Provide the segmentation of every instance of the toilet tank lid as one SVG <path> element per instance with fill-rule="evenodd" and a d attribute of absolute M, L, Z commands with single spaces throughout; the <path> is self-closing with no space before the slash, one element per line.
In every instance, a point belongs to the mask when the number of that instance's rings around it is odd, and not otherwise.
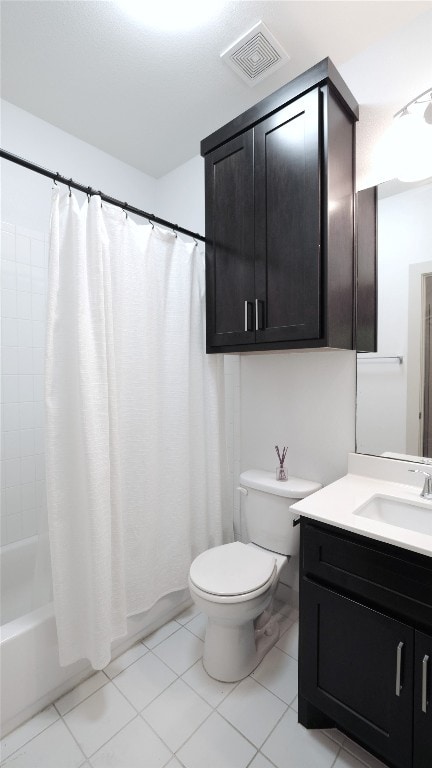
<path fill-rule="evenodd" d="M 322 488 L 322 484 L 312 481 L 303 479 L 288 475 L 288 481 L 278 481 L 275 477 L 275 472 L 271 472 L 263 470 L 251 469 L 240 474 L 240 484 L 245 487 L 281 496 L 298 499 L 303 498 Z"/>

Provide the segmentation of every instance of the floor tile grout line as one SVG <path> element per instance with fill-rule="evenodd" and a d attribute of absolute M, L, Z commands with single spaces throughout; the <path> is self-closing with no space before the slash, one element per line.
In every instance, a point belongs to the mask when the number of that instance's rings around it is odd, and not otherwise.
<path fill-rule="evenodd" d="M 202 722 L 177 750 L 173 754 L 177 757 L 178 752 L 184 747 L 197 732 L 210 718 L 214 714 L 218 715 L 230 726 L 246 741 L 252 746 L 255 751 L 252 759 L 255 758 L 259 748 L 255 745 L 242 733 L 228 720 L 215 709 L 213 709 L 206 718 Z"/>
<path fill-rule="evenodd" d="M 155 653 L 156 658 L 161 662 L 167 666 L 167 668 L 179 677 L 183 676 L 182 675 L 187 673 L 201 658 L 202 661 L 202 655 L 180 673 L 178 672 L 174 669 L 163 659 L 156 654 Z M 196 637 L 198 636 L 193 635 L 196 639 L 200 639 Z"/>
<path fill-rule="evenodd" d="M 260 749 L 259 748 L 257 752 L 251 759 L 251 761 L 247 764 L 246 768 L 250 768 L 250 767 L 255 759 L 256 759 L 257 755 L 261 755 L 264 759 L 268 761 L 268 762 L 272 768 L 278 768 L 275 763 L 262 753 Z"/>
<path fill-rule="evenodd" d="M 92 675 L 84 680 L 69 691 L 64 694 L 60 697 L 51 705 L 55 707 L 59 717 L 63 718 L 65 715 L 74 710 L 74 709 L 100 690 L 112 680 L 101 670 L 99 670 L 94 673 L 96 674 L 100 671 L 104 674 L 106 678 L 106 682 L 104 683 L 98 688 L 91 692 L 65 712 L 63 713 L 60 712 L 57 707 L 57 702 L 61 699 L 65 697 L 77 689 L 81 685 L 82 685 L 92 678 L 94 676 Z"/>
<path fill-rule="evenodd" d="M 116 736 L 129 725 L 135 720 L 139 717 L 139 713 L 135 711 L 135 714 L 118 730 L 110 735 L 110 737 L 95 749 L 90 755 L 86 755 L 83 748 L 79 743 L 73 733 L 68 729 L 73 737 L 80 748 L 81 752 L 85 755 L 85 761 L 90 761 L 98 751 L 108 744 L 108 742 Z M 65 723 L 66 727 L 68 727 L 66 721 Z"/>
<path fill-rule="evenodd" d="M 118 686 L 115 681 L 118 678 L 114 678 L 111 682 L 115 685 L 116 689 L 135 710 L 139 714 L 149 705 L 152 703 L 173 684 L 176 680 L 171 681 L 168 685 L 164 688 L 140 710 L 136 706 L 128 697 Z M 170 668 L 166 665 L 168 669 L 176 675 L 177 680 L 180 676 L 176 673 Z M 157 656 L 156 658 L 161 661 Z"/>
<path fill-rule="evenodd" d="M 5 762 L 11 757 L 20 749 L 21 749 L 47 730 L 59 720 L 63 718 L 62 717 L 55 707 L 55 710 L 57 716 L 54 721 L 50 723 L 39 731 L 38 733 L 31 737 L 10 753 L 5 760 L 1 760 L 1 765 Z M 36 717 L 51 706 L 55 705 L 51 704 L 32 717 L 31 717 L 22 724 L 1 739 L 1 743 L 10 736 L 17 730 L 33 720 Z"/>
<path fill-rule="evenodd" d="M 219 711 L 218 713 L 221 717 L 245 739 L 254 747 L 257 752 L 259 752 L 271 734 L 277 726 L 288 710 L 289 706 L 287 705 L 285 710 L 271 729 L 260 746 L 256 745 L 229 720 L 221 713 Z"/>
<path fill-rule="evenodd" d="M 259 749 L 260 752 L 264 746 L 269 739 L 271 735 L 272 735 L 276 728 L 287 713 L 289 709 L 291 709 L 290 705 L 287 705 L 286 709 L 285 710 L 274 725 L 258 749 Z M 262 753 L 265 757 L 266 757 L 264 753 Z"/>
<path fill-rule="evenodd" d="M 278 646 L 276 645 L 275 647 L 279 648 L 277 649 L 279 650 L 287 656 L 298 663 L 298 658 L 295 657 L 288 653 Z"/>
<path fill-rule="evenodd" d="M 254 758 L 265 742 L 270 734 L 290 707 L 286 702 L 281 702 L 285 705 L 285 709 L 275 725 L 266 737 L 260 747 L 255 744 L 226 717 L 217 709 L 233 691 L 237 688 L 241 681 L 238 681 L 236 685 L 218 705 L 214 706 L 210 705 L 197 691 L 190 686 L 191 690 L 195 693 L 209 706 L 211 710 L 208 714 L 180 746 L 172 754 L 176 755 L 178 751 L 184 747 L 187 743 L 213 714 L 217 714 L 229 725 L 256 750 Z M 155 697 L 140 713 L 143 719 L 168 748 L 171 749 L 169 746 L 146 719 L 144 713 L 146 708 L 159 697 Z M 176 681 L 173 681 L 159 696 L 166 692 Z M 180 679 L 186 684 L 188 684 L 180 676 L 176 679 Z"/>
<path fill-rule="evenodd" d="M 52 705 L 49 706 L 53 706 L 57 714 L 57 718 L 56 719 L 60 718 L 64 720 L 64 715 L 66 715 L 73 711 L 74 709 L 85 701 L 89 699 L 92 695 L 98 692 L 102 688 L 106 685 L 111 682 L 115 684 L 114 681 L 120 674 L 131 666 L 135 663 L 146 654 L 143 654 L 142 656 L 137 659 L 136 659 L 129 664 L 121 670 L 112 678 L 109 677 L 104 670 L 98 670 L 94 673 L 97 674 L 98 671 L 102 672 L 106 678 L 106 682 L 94 691 L 93 691 L 71 707 L 71 708 L 66 711 L 68 712 L 61 713 L 58 709 L 55 702 L 54 701 Z M 118 687 L 119 686 L 115 685 L 116 689 L 128 702 L 135 710 L 139 715 L 141 710 L 137 710 L 136 706 L 132 703 Z M 178 629 L 175 629 L 174 632 L 169 635 L 154 646 L 154 648 L 155 648 L 170 637 L 178 632 L 184 625 L 183 625 L 178 622 L 175 622 L 179 624 Z M 142 638 L 144 639 L 138 641 L 133 645 L 131 647 L 133 649 L 134 645 L 143 644 L 146 649 L 146 653 L 152 653 L 153 649 L 152 649 L 145 645 L 145 638 Z M 57 701 L 64 696 L 66 696 L 77 688 L 88 680 L 90 680 L 93 675 L 91 675 L 91 676 L 87 678 L 80 683 L 79 683 L 73 688 L 62 696 Z M 161 662 L 165 664 L 173 673 L 177 675 L 177 679 L 181 676 L 167 664 L 155 654 L 154 654 L 157 659 Z M 190 666 L 181 674 L 185 674 L 196 662 Z M 197 637 L 194 633 L 190 633 L 195 637 Z M 130 649 L 128 649 L 123 653 L 127 653 Z M 120 658 L 123 654 L 121 654 L 116 658 Z M 53 723 L 52 723 L 46 727 L 49 728 Z M 25 742 L 23 746 L 30 742 Z M 36 737 L 32 737 L 29 741 L 31 741 L 31 740 Z M 157 696 L 152 700 L 153 702 L 157 697 Z M 189 620 L 192 621 L 194 617 L 193 617 Z M 30 721 L 33 718 L 29 718 Z M 157 631 L 159 630 L 155 630 L 155 632 Z M 115 661 L 116 659 L 112 660 Z M 42 730 L 46 730 L 46 728 L 45 729 Z"/>
<path fill-rule="evenodd" d="M 288 703 L 268 688 L 255 679 L 250 673 L 247 677 L 237 682 L 235 688 L 231 691 L 229 693 L 215 708 L 218 709 L 228 698 L 237 688 L 241 683 L 248 679 L 250 679 L 254 682 L 259 685 L 268 693 L 269 693 L 277 699 L 287 708 L 289 707 L 292 702 Z M 292 700 L 293 702 L 296 697 L 297 692 Z"/>
<path fill-rule="evenodd" d="M 172 758 L 176 756 L 176 752 L 182 748 L 196 731 L 208 718 L 211 714 L 207 716 L 202 722 L 186 740 L 175 750 L 172 749 L 163 738 L 155 729 L 145 718 L 143 714 L 144 710 L 140 714 L 140 716 L 143 721 L 152 731 L 162 743 L 170 752 L 171 754 L 166 764 L 167 765 Z"/>
<path fill-rule="evenodd" d="M 199 639 L 203 642 L 205 641 L 205 637 L 203 638 L 199 635 L 194 632 L 191 629 L 190 630 L 186 624 L 185 629 L 187 629 L 188 630 L 190 634 Z"/>
<path fill-rule="evenodd" d="M 241 681 L 237 681 L 232 689 L 225 694 L 221 700 L 217 705 L 210 704 L 207 699 L 204 698 L 201 693 L 194 688 L 193 685 L 183 678 L 183 675 L 190 671 L 196 664 L 200 661 L 205 674 L 207 674 L 202 663 L 202 656 L 187 670 L 178 677 L 194 692 L 206 703 L 214 709 L 215 709 L 237 688 Z"/>
<path fill-rule="evenodd" d="M 87 761 L 88 759 L 85 754 L 83 749 L 68 726 L 63 717 L 56 709 L 57 714 L 57 718 L 45 728 L 38 733 L 22 744 L 8 756 L 4 762 L 4 765 L 12 757 L 21 749 L 28 746 L 33 741 L 60 721 L 62 721 L 67 730 L 77 745 L 80 751 L 84 757 L 83 763 L 79 764 L 81 765 Z M 3 761 L 1 761 L 1 765 L 3 765 Z"/>
<path fill-rule="evenodd" d="M 293 711 L 298 720 L 298 712 L 289 705 L 285 711 L 281 716 L 264 741 L 259 750 L 261 752 L 263 748 L 273 733 L 276 728 L 287 713 L 290 708 Z M 320 729 L 312 729 L 315 730 L 319 730 L 327 738 L 338 747 L 338 750 L 334 760 L 330 768 L 334 768 L 334 764 L 337 758 L 342 747 L 328 736 Z M 270 760 L 264 752 L 262 752 L 263 756 L 268 760 Z"/>
<path fill-rule="evenodd" d="M 325 729 L 320 732 L 322 732 L 335 743 L 339 746 L 339 751 L 331 768 L 333 768 L 336 761 L 342 751 L 346 752 L 352 757 L 353 757 L 366 768 L 371 768 L 371 764 L 369 760 L 366 761 L 362 756 L 360 756 L 350 749 L 349 743 L 347 747 L 346 740 L 351 741 L 351 738 L 342 732 L 340 730 L 339 732 L 343 738 L 342 744 L 333 740 L 331 736 L 327 736 Z M 372 755 L 369 755 L 375 760 L 380 760 Z M 358 746 L 363 749 L 359 744 Z M 381 765 L 385 768 L 384 764 Z"/>
<path fill-rule="evenodd" d="M 214 712 L 214 708 L 211 708 L 212 711 L 208 714 L 194 730 L 184 741 L 177 749 L 173 751 L 160 734 L 158 734 L 154 727 L 146 720 L 144 714 L 144 710 L 141 711 L 140 715 L 145 723 L 148 725 L 155 734 L 170 751 L 171 753 L 171 757 L 176 756 L 178 751 L 183 748 L 190 739 L 199 729 L 211 716 Z"/>
<path fill-rule="evenodd" d="M 64 725 L 77 745 L 81 752 L 84 756 L 84 763 L 89 759 L 85 753 L 84 749 L 82 747 L 78 742 L 76 738 L 69 727 L 67 723 L 62 715 L 60 715 L 60 717 Z"/>
<path fill-rule="evenodd" d="M 296 690 L 296 692 L 292 700 L 288 703 L 277 694 L 265 685 L 265 684 L 258 680 L 253 676 L 253 672 L 256 670 L 252 670 L 254 671 L 248 676 L 250 677 L 257 683 L 267 691 L 271 693 L 277 698 L 284 704 L 287 706 L 291 706 L 292 703 L 298 695 L 298 690 Z M 298 660 L 292 659 L 296 662 Z M 290 657 L 291 659 L 294 657 Z"/>
<path fill-rule="evenodd" d="M 364 758 L 360 756 L 350 749 L 350 746 L 345 746 L 345 740 L 341 746 L 341 748 L 353 757 L 362 764 L 366 768 L 371 768 L 371 764 L 369 759 L 367 763 Z M 370 753 L 369 757 L 378 762 L 382 762 L 382 767 L 385 768 L 385 766 L 380 759 L 371 754 Z M 350 737 L 343 734 L 345 739 L 348 739 L 348 741 L 353 741 Z M 365 750 L 359 743 L 358 747 Z"/>
<path fill-rule="evenodd" d="M 160 645 L 178 632 L 183 626 L 179 622 L 175 622 L 179 625 L 173 632 L 168 635 L 155 644 L 152 648 L 146 645 L 145 641 L 159 630 L 156 630 L 148 635 L 138 642 L 144 645 L 148 649 L 146 650 L 152 651 Z M 158 628 L 161 629 L 162 627 Z M 164 626 L 166 625 L 161 625 Z"/>
<path fill-rule="evenodd" d="M 171 760 L 174 756 L 176 759 L 180 764 L 181 768 L 187 768 L 186 764 L 183 762 L 177 754 L 178 753 L 174 753 L 170 759 Z M 168 764 L 169 766 L 169 760 L 165 767 L 163 768 L 167 768 Z"/>
<path fill-rule="evenodd" d="M 339 758 L 342 747 L 341 745 L 338 745 L 338 749 L 333 762 L 332 763 L 331 768 L 334 768 L 335 764 Z M 335 741 L 334 743 L 336 743 Z"/>
<path fill-rule="evenodd" d="M 146 654 L 150 649 L 144 645 L 144 641 L 138 641 L 123 653 L 111 661 L 109 665 L 101 671 L 107 676 L 110 681 L 113 681 L 115 677 L 116 677 L 131 666 Z M 113 677 L 110 677 L 106 671 L 107 667 L 119 660 L 124 655 L 130 651 L 136 645 L 143 645 L 146 651 L 140 656 L 129 663 L 124 667 L 117 672 Z"/>
<path fill-rule="evenodd" d="M 213 714 L 218 714 L 226 722 L 244 739 L 257 751 L 259 751 L 260 747 L 258 747 L 250 741 L 250 739 L 243 733 L 227 718 L 217 709 L 239 685 L 242 681 L 237 681 L 233 689 L 215 706 L 210 704 L 191 686 L 180 676 L 176 679 L 180 679 L 197 695 L 201 698 L 203 702 L 209 706 L 211 710 L 209 713 L 188 737 L 173 753 L 175 757 L 178 751 L 183 748 L 192 737 L 204 724 Z M 152 700 L 140 713 L 145 721 L 169 749 L 171 749 L 169 746 L 146 719 L 144 713 L 145 709 L 151 705 L 158 697 Z M 166 692 L 177 681 L 173 681 L 159 696 Z M 284 714 L 289 707 L 287 704 Z"/>

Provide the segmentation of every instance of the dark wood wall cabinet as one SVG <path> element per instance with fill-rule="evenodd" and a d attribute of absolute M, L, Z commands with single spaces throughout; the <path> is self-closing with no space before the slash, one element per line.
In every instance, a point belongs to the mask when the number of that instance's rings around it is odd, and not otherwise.
<path fill-rule="evenodd" d="M 358 105 L 329 59 L 321 62 L 202 141 L 201 152 L 205 159 L 207 338 L 207 352 L 224 352 L 321 347 L 356 349 L 355 309 L 357 285 L 355 249 L 355 174 L 354 170 L 355 124 L 358 117 Z"/>
<path fill-rule="evenodd" d="M 299 642 L 299 722 L 308 728 L 338 727 L 392 768 L 432 768 L 432 558 L 302 518 L 301 523 L 300 623 Z"/>

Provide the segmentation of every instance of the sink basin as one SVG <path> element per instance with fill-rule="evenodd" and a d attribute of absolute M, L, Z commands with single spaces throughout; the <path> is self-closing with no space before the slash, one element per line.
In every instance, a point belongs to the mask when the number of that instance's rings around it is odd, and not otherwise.
<path fill-rule="evenodd" d="M 379 495 L 376 495 L 363 505 L 356 510 L 354 514 L 380 522 L 428 535 L 432 535 L 432 502 L 413 503 Z"/>

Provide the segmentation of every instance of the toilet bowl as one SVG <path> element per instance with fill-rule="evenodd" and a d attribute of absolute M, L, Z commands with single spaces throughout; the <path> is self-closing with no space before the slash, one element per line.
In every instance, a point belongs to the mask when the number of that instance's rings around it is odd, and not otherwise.
<path fill-rule="evenodd" d="M 279 637 L 279 625 L 272 617 L 269 609 L 282 567 L 287 561 L 286 556 L 268 552 L 252 544 L 234 542 L 207 551 L 194 560 L 189 573 L 189 586 L 192 598 L 208 620 L 204 647 L 203 664 L 209 675 L 221 681 L 232 682 L 247 676 L 257 665 Z M 262 621 L 256 622 L 259 616 Z"/>
<path fill-rule="evenodd" d="M 280 627 L 271 609 L 280 574 L 289 557 L 297 554 L 299 546 L 298 528 L 293 527 L 293 516 L 289 509 L 291 504 L 320 488 L 321 484 L 290 477 L 287 482 L 276 481 L 273 473 L 257 470 L 249 470 L 240 476 L 243 512 L 247 523 L 249 543 L 235 542 L 212 548 L 200 554 L 192 563 L 189 575 L 189 587 L 192 599 L 200 610 L 207 616 L 207 626 L 204 646 L 203 665 L 209 676 L 224 682 L 234 682 L 242 679 L 252 672 L 279 638 Z"/>

